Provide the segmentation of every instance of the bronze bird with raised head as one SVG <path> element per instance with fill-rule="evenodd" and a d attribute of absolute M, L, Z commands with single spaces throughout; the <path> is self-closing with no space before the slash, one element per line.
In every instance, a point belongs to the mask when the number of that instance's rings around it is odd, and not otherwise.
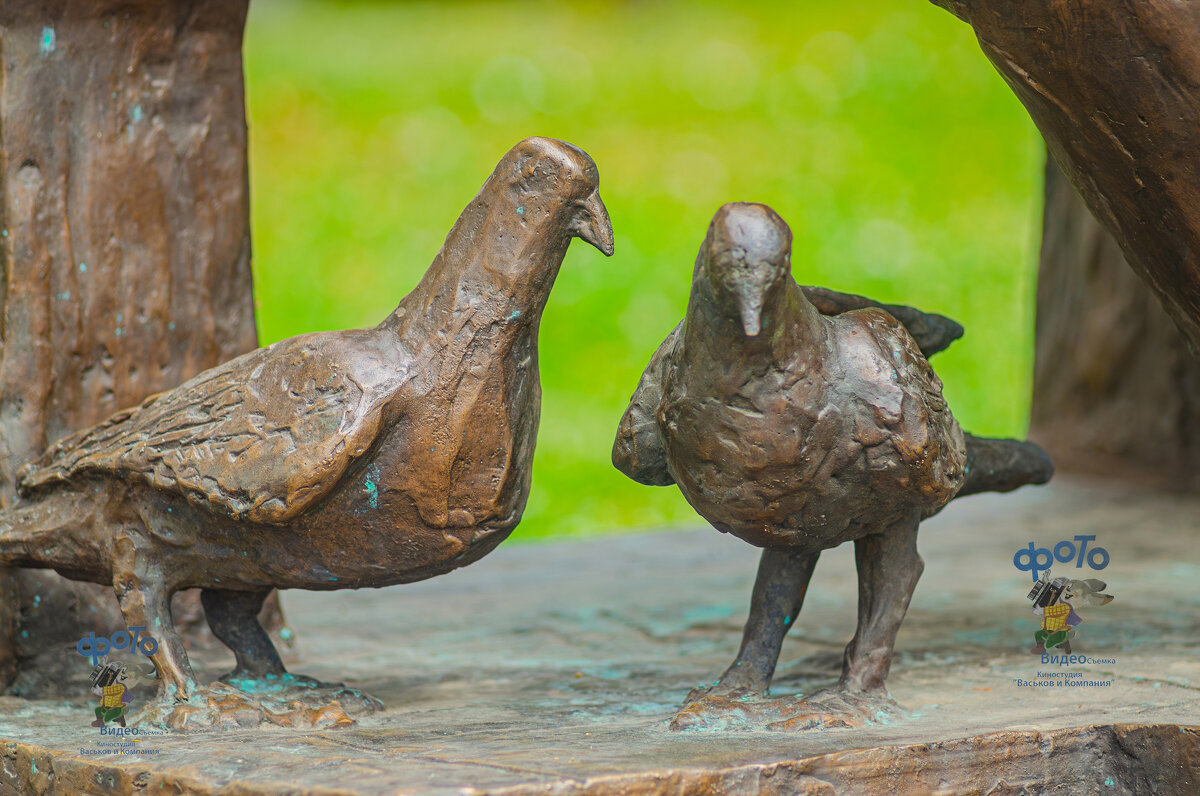
<path fill-rule="evenodd" d="M 902 307 L 891 307 L 922 335 L 921 346 L 895 316 L 867 299 L 796 285 L 790 270 L 791 230 L 773 210 L 762 204 L 736 203 L 723 206 L 714 217 L 696 262 L 686 316 L 655 352 L 620 424 L 613 452 L 614 465 L 632 479 L 649 485 L 677 485 L 688 502 L 714 527 L 764 548 L 740 654 L 715 686 L 693 693 L 673 723 L 676 728 L 704 724 L 726 709 L 745 710 L 741 697 L 767 693 L 783 639 L 799 611 L 820 552 L 849 541 L 855 545 L 860 597 L 858 627 L 845 652 L 839 691 L 769 715 L 792 715 L 794 726 L 806 723 L 854 723 L 888 700 L 885 685 L 897 633 L 923 566 L 916 545 L 918 524 L 958 495 L 1046 481 L 1053 470 L 1048 458 L 1032 443 L 964 436 L 942 396 L 942 384 L 925 359 L 962 333 L 953 321 Z"/>
<path fill-rule="evenodd" d="M 282 676 L 285 667 L 255 616 L 271 587 L 325 590 L 383 586 L 425 579 L 471 563 L 496 547 L 517 525 L 528 497 L 540 402 L 537 344 L 541 315 L 571 239 L 580 237 L 609 256 L 614 248 L 610 220 L 598 192 L 597 167 L 585 152 L 562 141 L 531 137 L 510 150 L 457 221 L 418 286 L 375 328 L 305 334 L 247 353 L 57 443 L 21 475 L 19 501 L 0 515 L 0 564 L 51 568 L 68 577 L 113 585 L 128 625 L 145 627 L 162 642 L 153 657 L 164 697 L 186 700 L 197 688 L 188 658 L 170 623 L 169 600 L 175 590 L 199 587 L 211 630 L 236 653 L 235 680 Z"/>

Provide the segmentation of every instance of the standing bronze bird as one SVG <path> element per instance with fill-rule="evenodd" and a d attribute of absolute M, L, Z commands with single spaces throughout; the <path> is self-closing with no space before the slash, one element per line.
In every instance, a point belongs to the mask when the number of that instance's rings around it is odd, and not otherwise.
<path fill-rule="evenodd" d="M 686 499 L 712 526 L 764 548 L 739 656 L 714 687 L 693 693 L 672 724 L 677 728 L 702 724 L 768 690 L 784 637 L 798 613 L 820 551 L 854 541 L 860 597 L 857 631 L 845 651 L 839 692 L 810 698 L 801 706 L 769 708 L 764 715 L 791 716 L 792 724 L 860 722 L 888 700 L 885 685 L 896 635 L 923 567 L 916 545 L 918 524 L 956 496 L 1047 481 L 1053 469 L 1048 457 L 1034 444 L 964 436 L 942 396 L 942 387 L 917 342 L 896 318 L 862 298 L 797 286 L 790 273 L 791 231 L 781 218 L 765 204 L 734 203 L 723 206 L 712 221 L 696 262 L 686 316 L 653 355 L 619 427 L 613 453 L 614 465 L 633 480 L 650 485 L 677 484 Z M 927 354 L 941 349 L 962 331 L 952 321 L 896 307 L 922 333 Z"/>
<path fill-rule="evenodd" d="M 188 658 L 172 626 L 168 600 L 179 589 L 198 587 L 211 630 L 237 655 L 233 680 L 283 677 L 285 666 L 255 616 L 270 588 L 337 589 L 384 586 L 426 579 L 472 563 L 496 547 L 517 525 L 527 500 L 540 404 L 537 346 L 541 315 L 572 237 L 583 239 L 610 256 L 614 244 L 609 217 L 598 192 L 598 169 L 586 153 L 562 141 L 531 137 L 509 151 L 455 224 L 422 280 L 388 317 L 375 328 L 301 335 L 246 354 L 55 444 L 20 476 L 20 501 L 0 515 L 0 564 L 53 569 L 70 578 L 113 584 L 127 624 L 146 627 L 161 643 L 153 657 L 164 698 L 187 700 L 197 688 Z"/>

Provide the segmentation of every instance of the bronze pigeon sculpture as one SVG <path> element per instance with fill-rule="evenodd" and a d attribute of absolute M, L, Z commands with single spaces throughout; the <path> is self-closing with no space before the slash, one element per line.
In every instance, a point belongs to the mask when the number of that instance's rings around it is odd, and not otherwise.
<path fill-rule="evenodd" d="M 890 701 L 885 686 L 896 635 L 923 567 L 916 545 L 918 524 L 956 496 L 987 490 L 1003 491 L 1048 480 L 1054 468 L 1042 450 L 1031 443 L 964 436 L 943 398 L 941 384 L 912 335 L 896 318 L 862 298 L 796 286 L 790 271 L 791 231 L 783 220 L 765 204 L 736 203 L 723 206 L 714 217 L 697 259 L 686 316 L 654 354 L 620 424 L 613 452 L 614 465 L 633 480 L 650 485 L 677 484 L 686 499 L 713 527 L 764 548 L 739 656 L 714 687 L 693 692 L 672 723 L 677 728 L 721 723 L 721 712 L 749 710 L 746 701 L 758 699 L 768 690 L 784 637 L 798 613 L 820 551 L 851 541 L 855 544 L 860 599 L 857 631 L 846 649 L 838 691 L 791 704 L 767 703 L 762 716 L 780 726 L 860 723 Z M 932 354 L 958 335 L 943 332 L 953 322 L 901 308 L 923 335 L 925 351 Z"/>
<path fill-rule="evenodd" d="M 611 256 L 613 230 L 598 191 L 598 170 L 588 155 L 569 143 L 530 137 L 509 151 L 456 222 L 420 283 L 375 328 L 300 335 L 238 357 L 51 446 L 20 478 L 20 500 L 0 515 L 0 564 L 53 569 L 70 578 L 112 584 L 127 624 L 145 627 L 161 642 L 154 656 L 162 698 L 185 701 L 198 689 L 185 650 L 172 626 L 168 600 L 176 590 L 198 587 L 211 629 L 237 656 L 233 679 L 279 678 L 285 667 L 255 615 L 271 587 L 325 590 L 383 586 L 421 580 L 470 564 L 496 547 L 517 525 L 527 500 L 540 404 L 537 346 L 541 315 L 571 239 L 581 238 Z"/>

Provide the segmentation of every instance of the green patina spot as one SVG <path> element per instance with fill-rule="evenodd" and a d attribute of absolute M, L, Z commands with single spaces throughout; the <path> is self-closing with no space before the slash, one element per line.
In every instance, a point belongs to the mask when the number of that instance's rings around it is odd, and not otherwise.
<path fill-rule="evenodd" d="M 285 673 L 281 676 L 269 674 L 260 679 L 248 678 L 230 678 L 226 683 L 246 693 L 272 693 L 295 687 L 315 687 L 309 680 L 297 678 L 289 673 Z"/>
<path fill-rule="evenodd" d="M 41 35 L 40 51 L 42 55 L 47 55 L 53 52 L 56 48 L 56 35 L 55 30 L 51 27 L 43 27 Z"/>
<path fill-rule="evenodd" d="M 378 483 L 380 476 L 379 466 L 375 465 L 371 465 L 366 468 L 366 472 L 364 476 L 364 488 L 367 494 L 367 500 L 371 509 L 377 509 L 379 506 L 379 497 L 380 487 Z"/>

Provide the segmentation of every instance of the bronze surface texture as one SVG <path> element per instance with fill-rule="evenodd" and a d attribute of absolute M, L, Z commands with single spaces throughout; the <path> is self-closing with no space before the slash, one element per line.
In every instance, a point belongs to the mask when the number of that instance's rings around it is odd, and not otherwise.
<path fill-rule="evenodd" d="M 620 424 L 613 452 L 614 465 L 634 480 L 651 485 L 677 484 L 687 501 L 713 526 L 764 549 L 740 653 L 715 686 L 694 692 L 674 722 L 678 728 L 722 722 L 729 711 L 744 712 L 748 700 L 761 707 L 762 721 L 782 727 L 859 725 L 881 712 L 898 712 L 885 687 L 896 636 L 924 564 L 916 550 L 917 526 L 958 494 L 1010 490 L 1026 483 L 1045 483 L 1054 470 L 1047 456 L 1033 443 L 965 437 L 954 419 L 921 346 L 896 318 L 874 305 L 823 315 L 791 277 L 791 229 L 769 206 L 734 202 L 716 212 L 696 261 L 687 315 L 654 354 Z M 846 650 L 839 688 L 799 700 L 765 698 L 784 638 L 798 615 L 820 553 L 850 540 L 855 545 L 860 593 L 858 627 Z M 919 332 L 940 326 L 931 320 Z"/>
<path fill-rule="evenodd" d="M 164 706 L 185 705 L 160 719 L 177 726 L 205 723 L 235 714 L 239 722 L 254 721 L 258 711 L 245 703 L 231 714 L 229 689 L 201 693 L 171 620 L 168 601 L 176 590 L 199 587 L 212 631 L 238 654 L 231 681 L 285 678 L 283 663 L 255 616 L 271 587 L 330 590 L 413 582 L 465 566 L 494 549 L 517 526 L 528 495 L 540 404 L 536 338 L 543 309 L 571 238 L 581 237 L 611 255 L 612 233 L 593 161 L 582 151 L 566 143 L 535 137 L 512 148 L 458 220 L 420 284 L 375 328 L 301 335 L 243 355 L 55 444 L 19 476 L 21 500 L 0 515 L 0 563 L 53 569 L 68 577 L 112 585 L 127 625 L 146 627 L 161 643 L 154 656 Z"/>
<path fill-rule="evenodd" d="M 736 651 L 759 549 L 708 528 L 500 547 L 485 560 L 446 576 L 383 589 L 284 592 L 301 659 L 288 664 L 323 680 L 341 680 L 381 697 L 387 707 L 347 727 L 298 731 L 275 727 L 147 736 L 119 751 L 90 724 L 94 705 L 84 684 L 68 701 L 0 698 L 0 783 L 34 793 L 367 794 L 428 793 L 593 794 L 799 792 L 831 793 L 1192 794 L 1199 791 L 1200 640 L 1195 631 L 1200 595 L 1190 586 L 1200 575 L 1191 553 L 1200 498 L 1156 494 L 1113 483 L 1090 484 L 1057 477 L 1047 487 L 958 499 L 920 527 L 926 568 L 897 641 L 887 688 L 911 713 L 903 722 L 885 717 L 859 727 L 800 732 L 767 730 L 749 715 L 729 715 L 725 729 L 672 731 L 667 722 L 690 689 L 713 678 Z M 1117 599 L 1087 616 L 1076 651 L 1111 663 L 1048 667 L 1028 651 L 1037 623 L 1026 598 L 1031 576 L 1012 567 L 1013 552 L 1030 542 L 1060 539 L 1064 528 L 1094 532 L 1113 560 L 1101 574 Z M 841 651 L 857 620 L 854 550 L 845 545 L 825 552 L 809 586 L 803 622 L 787 636 L 771 692 L 783 697 L 834 686 L 840 675 Z M 1108 686 L 1033 688 L 1019 685 L 1050 669 Z M 196 652 L 191 656 L 203 680 L 229 669 L 234 657 Z"/>

